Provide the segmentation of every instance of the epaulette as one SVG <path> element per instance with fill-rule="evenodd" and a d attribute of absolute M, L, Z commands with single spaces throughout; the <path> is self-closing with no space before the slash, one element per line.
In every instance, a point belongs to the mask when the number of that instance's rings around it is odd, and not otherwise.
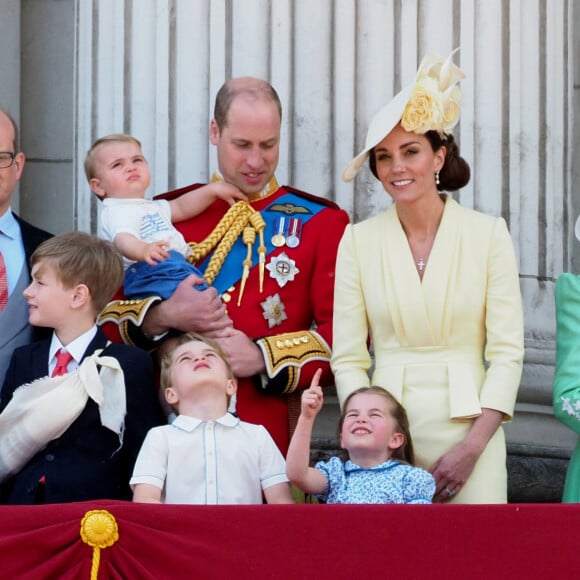
<path fill-rule="evenodd" d="M 155 195 L 153 199 L 157 200 L 158 199 L 162 199 L 171 200 L 176 198 L 186 193 L 202 187 L 207 184 L 201 183 L 190 184 L 190 185 L 163 193 Z"/>
<path fill-rule="evenodd" d="M 304 197 L 314 202 L 330 207 L 334 209 L 341 209 L 339 205 L 332 201 L 322 197 L 302 191 L 293 187 L 285 185 L 280 187 L 286 190 L 291 193 Z"/>

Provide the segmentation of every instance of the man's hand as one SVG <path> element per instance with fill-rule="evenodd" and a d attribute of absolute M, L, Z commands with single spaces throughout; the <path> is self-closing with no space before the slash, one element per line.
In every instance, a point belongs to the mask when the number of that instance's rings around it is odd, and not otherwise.
<path fill-rule="evenodd" d="M 192 274 L 186 278 L 179 284 L 171 297 L 150 309 L 143 323 L 143 331 L 150 336 L 161 334 L 171 329 L 187 332 L 196 332 L 213 338 L 223 336 L 232 325 L 231 319 L 227 316 L 225 306 L 219 298 L 215 288 L 210 287 L 202 291 L 195 289 L 195 285 L 205 282 L 201 277 Z"/>
<path fill-rule="evenodd" d="M 217 340 L 230 362 L 235 376 L 240 378 L 244 377 L 248 377 L 265 372 L 265 364 L 262 352 L 256 344 L 244 333 L 232 327 L 233 328 L 227 330 L 228 336 L 222 337 L 217 337 Z"/>

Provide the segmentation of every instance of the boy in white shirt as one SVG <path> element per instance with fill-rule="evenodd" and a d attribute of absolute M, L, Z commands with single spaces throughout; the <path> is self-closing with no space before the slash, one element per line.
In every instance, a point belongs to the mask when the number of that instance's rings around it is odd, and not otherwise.
<path fill-rule="evenodd" d="M 131 481 L 135 502 L 186 504 L 262 504 L 262 494 L 268 503 L 293 503 L 283 457 L 271 437 L 263 426 L 244 422 L 227 412 L 230 398 L 235 394 L 237 385 L 228 361 L 217 343 L 199 335 L 189 333 L 172 340 L 171 349 L 163 355 L 161 366 L 161 383 L 167 401 L 179 414 L 172 424 L 150 429 L 138 457 Z"/>
<path fill-rule="evenodd" d="M 218 197 L 232 204 L 248 198 L 234 186 L 225 182 L 210 183 L 173 199 L 147 200 L 145 195 L 151 179 L 147 162 L 143 154 L 140 141 L 130 135 L 122 134 L 113 134 L 97 139 L 87 154 L 85 161 L 85 172 L 92 190 L 104 203 L 99 230 L 99 236 L 112 241 L 123 256 L 125 269 L 125 296 L 131 298 L 142 298 L 153 295 L 166 299 L 170 297 L 179 283 L 189 275 L 194 274 L 203 280 L 195 288 L 206 289 L 202 273 L 187 260 L 192 250 L 172 224 L 195 216 L 207 209 Z"/>

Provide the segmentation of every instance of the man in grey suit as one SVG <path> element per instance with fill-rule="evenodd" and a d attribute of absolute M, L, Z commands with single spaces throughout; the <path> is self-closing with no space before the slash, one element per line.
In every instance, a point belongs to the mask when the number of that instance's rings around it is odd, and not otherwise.
<path fill-rule="evenodd" d="M 22 293 L 30 282 L 29 257 L 40 243 L 52 235 L 35 227 L 21 219 L 13 213 L 10 207 L 11 198 L 22 173 L 25 162 L 25 157 L 18 147 L 18 129 L 14 120 L 5 110 L 0 108 L 0 249 L 5 265 L 9 297 L 7 304 L 0 313 L 0 389 L 13 351 L 17 347 L 28 343 L 36 337 L 37 330 L 29 326 L 28 319 L 28 305 Z"/>

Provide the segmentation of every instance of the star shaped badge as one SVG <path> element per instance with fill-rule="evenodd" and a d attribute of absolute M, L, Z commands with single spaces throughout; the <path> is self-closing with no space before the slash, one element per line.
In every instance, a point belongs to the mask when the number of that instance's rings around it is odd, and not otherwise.
<path fill-rule="evenodd" d="M 270 273 L 270 276 L 274 278 L 280 287 L 283 287 L 286 283 L 295 279 L 295 276 L 301 271 L 296 267 L 295 260 L 289 258 L 287 254 L 283 252 L 277 256 L 273 257 L 267 265 L 266 267 Z"/>
<path fill-rule="evenodd" d="M 278 293 L 269 297 L 263 302 L 261 304 L 264 319 L 267 320 L 269 328 L 273 328 L 274 326 L 278 326 L 289 317 L 285 314 L 285 306 L 282 302 Z"/>

